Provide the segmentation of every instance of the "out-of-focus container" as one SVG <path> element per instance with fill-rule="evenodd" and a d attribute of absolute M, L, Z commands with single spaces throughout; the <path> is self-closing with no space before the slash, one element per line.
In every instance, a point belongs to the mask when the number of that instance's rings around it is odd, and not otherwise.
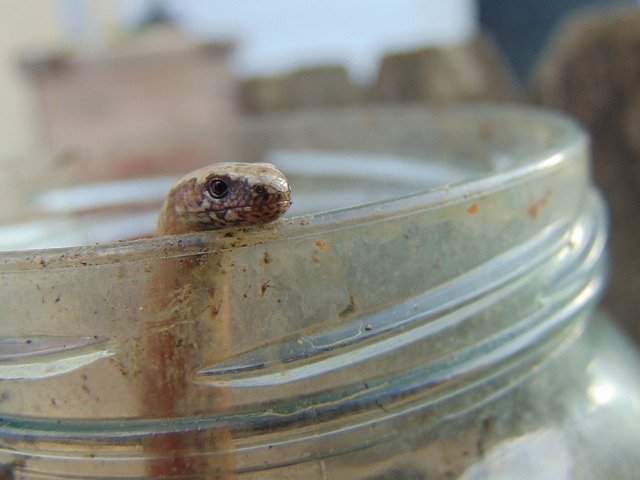
<path fill-rule="evenodd" d="M 288 173 L 294 190 L 294 215 L 264 227 L 63 248 L 3 252 L 0 259 L 0 453 L 6 478 L 43 478 L 418 479 L 637 479 L 640 475 L 640 359 L 607 318 L 593 312 L 605 279 L 606 212 L 590 181 L 586 136 L 568 119 L 527 108 L 480 106 L 430 112 L 421 107 L 307 113 L 256 120 L 245 124 L 244 160 L 270 160 Z M 117 208 L 82 217 L 84 222 L 126 216 L 131 209 Z M 71 223 L 58 222 L 69 243 L 83 243 L 82 231 Z M 122 235 L 115 222 L 104 238 Z M 17 236 L 5 227 L 5 245 Z"/>

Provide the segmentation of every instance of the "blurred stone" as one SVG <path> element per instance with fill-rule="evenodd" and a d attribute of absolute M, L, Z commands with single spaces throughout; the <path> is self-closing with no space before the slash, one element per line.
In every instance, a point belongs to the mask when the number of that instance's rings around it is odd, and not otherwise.
<path fill-rule="evenodd" d="M 369 95 L 372 101 L 411 101 L 420 100 L 435 103 L 443 103 L 473 100 L 513 100 L 518 98 L 518 89 L 512 75 L 493 42 L 489 37 L 483 36 L 464 44 L 425 48 L 415 51 L 390 54 L 383 59 L 378 78 Z"/>
<path fill-rule="evenodd" d="M 331 65 L 297 70 L 287 78 L 289 105 L 299 108 L 348 105 L 357 102 L 358 94 L 356 86 L 352 83 L 344 66 L 340 65 Z"/>
<path fill-rule="evenodd" d="M 273 112 L 286 109 L 309 108 L 346 105 L 356 103 L 359 99 L 359 93 L 357 87 L 351 82 L 346 68 L 341 65 L 329 65 L 306 68 L 295 71 L 287 75 L 276 77 L 261 77 L 248 79 L 242 82 L 240 88 L 240 102 L 243 111 L 251 113 L 266 112 Z"/>
<path fill-rule="evenodd" d="M 612 272 L 609 289 L 603 304 L 612 313 L 640 340 L 640 226 L 638 219 L 640 199 L 640 8 L 626 10 L 586 12 L 572 17 L 561 27 L 537 67 L 532 86 L 533 95 L 538 102 L 566 111 L 582 122 L 592 134 L 595 179 L 607 198 L 611 215 L 610 249 L 612 264 Z"/>
<path fill-rule="evenodd" d="M 247 113 L 276 112 L 287 108 L 287 93 L 285 77 L 255 77 L 241 81 L 239 88 L 239 100 L 241 110 Z"/>
<path fill-rule="evenodd" d="M 519 92 L 512 75 L 490 38 L 485 36 L 463 44 L 424 48 L 416 51 L 389 54 L 382 61 L 377 80 L 369 89 L 361 89 L 350 80 L 346 69 L 343 65 L 324 66 L 302 69 L 285 76 L 247 79 L 241 83 L 240 94 L 242 110 L 250 113 L 279 111 L 287 109 L 328 107 L 373 102 L 396 102 L 425 101 L 433 103 L 444 103 L 475 100 L 514 100 L 519 98 Z"/>

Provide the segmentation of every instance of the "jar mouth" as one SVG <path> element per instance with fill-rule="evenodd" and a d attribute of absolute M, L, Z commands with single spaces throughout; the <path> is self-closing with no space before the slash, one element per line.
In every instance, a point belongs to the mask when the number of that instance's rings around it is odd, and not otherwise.
<path fill-rule="evenodd" d="M 105 245 L 1 253 L 2 308 L 27 320 L 4 326 L 0 343 L 0 378 L 14 382 L 16 399 L 3 402 L 2 434 L 11 441 L 76 439 L 80 448 L 128 446 L 157 434 L 199 436 L 229 428 L 237 441 L 234 452 L 246 452 L 247 470 L 278 461 L 303 461 L 296 451 L 318 459 L 317 438 L 331 439 L 334 452 L 349 450 L 356 434 L 360 445 L 382 442 L 403 431 L 441 421 L 452 411 L 468 408 L 470 394 L 476 405 L 491 400 L 578 336 L 604 285 L 606 224 L 603 202 L 590 184 L 586 136 L 573 122 L 548 112 L 519 107 L 485 105 L 430 112 L 421 107 L 300 114 L 250 122 L 244 127 L 256 150 L 240 160 L 259 159 L 269 152 L 291 170 L 294 195 L 315 189 L 298 214 L 261 227 L 119 242 Z M 138 345 L 164 318 L 151 294 L 168 271 L 173 273 L 170 296 L 188 307 L 184 325 L 198 324 L 198 333 L 184 342 L 198 344 L 184 373 L 186 388 L 198 392 L 225 392 L 226 404 L 185 402 L 168 417 L 151 412 L 133 395 L 125 401 L 113 392 L 138 392 L 140 377 L 153 362 Z M 100 379 L 91 385 L 102 400 L 73 401 L 44 410 L 39 384 L 82 385 L 97 371 Z M 381 196 L 354 207 L 325 211 L 318 198 L 353 189 L 359 183 L 363 200 L 372 184 Z M 309 176 L 319 181 L 304 185 L 304 166 L 314 166 Z M 344 163 L 344 151 L 358 152 L 352 164 Z M 25 291 L 38 300 L 24 303 Z M 34 368 L 52 363 L 58 370 Z M 434 182 L 416 193 L 415 185 Z"/>
<path fill-rule="evenodd" d="M 496 188 L 514 187 L 533 175 L 543 175 L 561 166 L 566 159 L 587 149 L 587 138 L 572 120 L 541 109 L 504 105 L 478 104 L 427 112 L 422 106 L 379 109 L 371 108 L 325 112 L 339 123 L 367 123 L 373 118 L 387 119 L 398 114 L 437 132 L 442 138 L 407 141 L 407 145 L 373 146 L 343 139 L 344 148 L 319 139 L 302 146 L 289 144 L 290 140 L 281 131 L 271 132 L 272 126 L 253 120 L 247 120 L 243 133 L 260 145 L 258 157 L 254 151 L 242 153 L 241 161 L 268 161 L 276 164 L 293 179 L 294 203 L 286 218 L 269 225 L 241 229 L 244 242 L 256 244 L 275 238 L 293 238 L 358 222 L 374 221 L 416 209 L 435 208 L 484 195 Z M 177 177 L 160 176 L 82 185 L 49 190 L 32 195 L 35 219 L 0 227 L 0 268 L 38 268 L 43 259 L 51 268 L 128 261 L 130 252 L 133 261 L 160 256 L 181 256 L 186 246 L 191 254 L 213 248 L 226 248 L 216 231 L 161 237 L 153 237 L 158 211 L 168 188 Z M 297 124 L 311 130 L 325 121 L 323 114 L 305 113 L 283 116 L 266 122 L 275 122 L 287 118 L 282 126 L 284 131 Z M 531 138 L 512 141 L 504 128 L 508 125 L 521 137 L 526 128 L 531 129 Z M 319 192 L 307 192 L 304 187 L 332 184 L 337 178 L 340 183 Z M 253 138 L 256 131 L 273 136 L 261 144 Z M 362 183 L 366 181 L 376 181 L 368 193 Z M 371 192 L 382 185 L 380 192 Z"/>

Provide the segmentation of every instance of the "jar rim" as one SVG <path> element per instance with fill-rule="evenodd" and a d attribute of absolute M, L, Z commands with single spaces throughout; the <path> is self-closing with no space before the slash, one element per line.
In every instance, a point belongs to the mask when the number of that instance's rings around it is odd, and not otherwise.
<path fill-rule="evenodd" d="M 514 119 L 531 124 L 532 128 L 540 128 L 545 139 L 533 150 L 523 150 L 509 155 L 507 168 L 496 168 L 447 185 L 417 190 L 397 196 L 392 196 L 360 204 L 284 218 L 271 224 L 248 228 L 232 229 L 242 240 L 242 246 L 260 244 L 285 238 L 295 239 L 341 228 L 341 225 L 374 221 L 405 214 L 417 208 L 423 209 L 436 208 L 487 194 L 493 190 L 514 187 L 524 179 L 534 176 L 543 176 L 560 167 L 567 158 L 586 153 L 589 139 L 579 125 L 569 117 L 549 110 L 527 106 L 480 103 L 429 110 L 422 106 L 411 106 L 388 108 L 384 111 L 374 107 L 328 111 L 318 115 L 315 111 L 287 115 L 291 122 L 312 125 L 321 124 L 328 116 L 349 118 L 354 112 L 360 120 L 379 115 L 393 115 L 399 112 L 410 115 L 427 115 L 434 124 L 443 123 L 472 125 L 484 122 L 488 125 L 505 125 Z M 67 247 L 0 251 L 0 271 L 74 267 L 153 260 L 159 258 L 173 258 L 233 247 L 216 231 L 183 234 L 175 236 L 145 238 Z M 491 134 L 482 125 L 476 132 L 478 141 L 491 141 Z M 276 123 L 285 115 L 277 115 L 268 120 L 269 124 Z M 264 129 L 264 125 L 253 125 L 249 130 Z M 448 142 L 457 141 L 449 137 Z"/>

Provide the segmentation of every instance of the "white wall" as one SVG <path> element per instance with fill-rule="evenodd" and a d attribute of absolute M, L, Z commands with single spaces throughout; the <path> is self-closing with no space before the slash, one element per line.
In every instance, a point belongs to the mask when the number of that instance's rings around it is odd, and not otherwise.
<path fill-rule="evenodd" d="M 76 48 L 99 48 L 107 37 L 112 34 L 115 23 L 118 18 L 116 0 L 0 0 L 0 93 L 0 163 L 31 151 L 39 144 L 38 100 L 35 89 L 20 67 L 19 60 L 21 55 L 29 51 L 35 52 L 63 47 L 70 43 Z"/>
<path fill-rule="evenodd" d="M 0 159 L 28 151 L 35 142 L 37 135 L 37 128 L 34 112 L 35 99 L 31 88 L 19 66 L 19 54 L 29 49 L 45 46 L 61 40 L 62 34 L 56 3 L 50 0 L 22 0 L 18 1 L 3 1 L 0 5 L 0 93 Z"/>

